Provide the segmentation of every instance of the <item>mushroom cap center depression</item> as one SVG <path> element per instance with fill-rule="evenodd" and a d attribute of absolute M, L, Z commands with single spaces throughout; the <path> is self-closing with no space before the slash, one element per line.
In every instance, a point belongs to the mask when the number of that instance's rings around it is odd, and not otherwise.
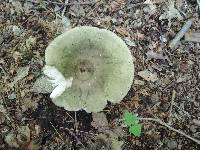
<path fill-rule="evenodd" d="M 78 80 L 85 81 L 89 80 L 93 75 L 95 70 L 94 65 L 91 60 L 87 59 L 78 59 L 76 64 L 75 67 L 75 75 Z"/>

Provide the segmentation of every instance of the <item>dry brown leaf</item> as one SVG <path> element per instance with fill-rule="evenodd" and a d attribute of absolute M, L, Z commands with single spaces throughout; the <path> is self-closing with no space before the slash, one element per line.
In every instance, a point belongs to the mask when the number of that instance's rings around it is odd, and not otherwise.
<path fill-rule="evenodd" d="M 17 135 L 17 139 L 18 143 L 23 145 L 29 143 L 30 141 L 30 130 L 27 124 L 26 126 L 22 126 L 18 127 L 17 132 L 18 132 Z"/>
<path fill-rule="evenodd" d="M 38 150 L 39 148 L 40 147 L 36 144 L 35 143 L 34 141 L 31 141 L 27 147 L 27 150 Z"/>
<path fill-rule="evenodd" d="M 169 28 L 171 25 L 171 21 L 173 18 L 177 18 L 178 20 L 182 20 L 183 18 L 179 11 L 179 10 L 176 9 L 174 5 L 174 1 L 169 1 L 168 5 L 167 6 L 167 10 L 165 5 L 164 9 L 165 8 L 166 9 L 163 14 L 159 17 L 159 20 L 168 19 L 169 23 L 168 24 Z"/>
<path fill-rule="evenodd" d="M 23 100 L 21 108 L 23 113 L 24 112 L 27 111 L 29 109 L 33 110 L 37 109 L 38 105 L 38 103 L 37 102 L 30 99 L 27 99 Z"/>
<path fill-rule="evenodd" d="M 17 74 L 15 78 L 14 76 L 14 81 L 10 83 L 10 86 L 13 87 L 14 85 L 15 84 L 20 80 L 27 76 L 29 72 L 30 66 L 25 66 L 27 67 L 21 67 L 17 70 Z"/>
<path fill-rule="evenodd" d="M 149 96 L 150 95 L 149 90 L 150 89 L 147 88 L 139 90 L 138 94 L 139 93 L 142 94 L 144 96 Z"/>
<path fill-rule="evenodd" d="M 111 11 L 113 12 L 118 10 L 125 6 L 125 5 L 127 1 L 128 0 L 114 0 L 116 1 L 112 1 L 111 4 Z"/>
<path fill-rule="evenodd" d="M 138 95 L 134 95 L 136 96 L 132 97 L 131 101 L 132 99 L 132 103 L 135 107 L 136 108 L 140 107 L 139 106 L 139 102 L 140 100 Z"/>
<path fill-rule="evenodd" d="M 130 36 L 128 31 L 124 28 L 120 27 L 116 27 L 116 32 L 125 37 Z"/>

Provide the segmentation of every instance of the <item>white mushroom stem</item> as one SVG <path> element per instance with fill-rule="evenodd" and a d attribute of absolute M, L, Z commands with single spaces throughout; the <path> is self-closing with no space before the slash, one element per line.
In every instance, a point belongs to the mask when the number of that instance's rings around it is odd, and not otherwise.
<path fill-rule="evenodd" d="M 51 66 L 45 66 L 43 70 L 44 74 L 50 78 L 49 80 L 52 84 L 53 88 L 54 86 L 55 88 L 50 95 L 50 98 L 54 99 L 60 96 L 65 90 L 67 88 L 71 87 L 72 85 L 73 78 L 71 77 L 67 79 L 65 79 L 65 78 L 62 74 L 62 73 L 58 71 L 55 67 Z"/>

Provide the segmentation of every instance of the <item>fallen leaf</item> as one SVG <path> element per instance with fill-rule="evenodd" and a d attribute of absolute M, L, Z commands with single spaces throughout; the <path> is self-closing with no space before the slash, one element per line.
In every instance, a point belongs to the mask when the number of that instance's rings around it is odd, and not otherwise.
<path fill-rule="evenodd" d="M 111 8 L 112 13 L 113 12 L 118 10 L 123 7 L 124 7 L 127 1 L 128 0 L 114 0 L 116 1 L 112 1 L 110 6 Z"/>
<path fill-rule="evenodd" d="M 130 40 L 129 38 L 125 38 L 124 40 L 128 46 L 135 47 L 136 45 L 136 43 L 135 42 Z"/>
<path fill-rule="evenodd" d="M 27 39 L 26 40 L 25 45 L 26 43 L 26 48 L 29 49 L 34 45 L 36 44 L 36 38 L 31 36 Z"/>
<path fill-rule="evenodd" d="M 156 7 L 156 6 L 153 2 L 152 0 L 147 0 L 143 3 L 146 4 L 147 4 L 148 8 L 148 12 L 149 14 L 153 14 L 156 13 L 157 8 Z"/>
<path fill-rule="evenodd" d="M 20 36 L 22 31 L 23 30 L 19 29 L 21 28 L 15 25 L 11 26 L 13 33 L 15 36 Z"/>
<path fill-rule="evenodd" d="M 33 92 L 40 93 L 51 93 L 53 91 L 54 87 L 53 87 L 51 82 L 50 82 L 48 77 L 44 76 L 42 76 L 38 78 L 35 82 L 33 86 Z"/>
<path fill-rule="evenodd" d="M 139 103 L 140 99 L 137 93 L 135 96 L 131 98 L 131 103 L 136 107 L 134 108 L 138 108 L 140 106 Z"/>
<path fill-rule="evenodd" d="M 24 4 L 23 8 L 26 14 L 32 13 L 31 12 L 34 7 L 33 3 L 29 2 L 31 1 L 26 1 Z"/>
<path fill-rule="evenodd" d="M 158 80 L 157 74 L 155 73 L 153 73 L 149 71 L 147 69 L 139 72 L 138 71 L 138 75 L 144 79 L 148 81 L 150 81 L 154 82 Z"/>
<path fill-rule="evenodd" d="M 134 84 L 137 85 L 144 85 L 144 81 L 140 80 L 134 80 Z"/>
<path fill-rule="evenodd" d="M 129 32 L 124 28 L 120 27 L 116 27 L 116 32 L 125 37 L 129 36 Z"/>
<path fill-rule="evenodd" d="M 137 92 L 145 96 L 149 96 L 150 94 L 149 93 L 149 89 L 148 88 L 142 89 L 141 89 Z"/>
<path fill-rule="evenodd" d="M 21 2 L 13 0 L 10 0 L 10 1 L 13 6 L 15 10 L 15 12 L 18 12 L 16 13 L 21 14 L 23 12 L 23 8 Z"/>
<path fill-rule="evenodd" d="M 148 51 L 146 54 L 148 59 L 153 59 L 151 58 L 155 59 L 159 59 L 164 60 L 166 59 L 166 57 L 162 55 L 164 54 L 157 53 L 152 50 Z"/>
<path fill-rule="evenodd" d="M 183 18 L 180 13 L 174 6 L 174 1 L 170 0 L 167 6 L 167 8 L 163 14 L 159 17 L 159 20 L 166 19 L 168 19 L 169 23 L 168 24 L 170 28 L 171 25 L 171 21 L 173 18 L 177 18 L 178 20 L 182 20 Z"/>
<path fill-rule="evenodd" d="M 200 32 L 186 32 L 185 35 L 185 41 L 191 42 L 200 43 Z"/>
<path fill-rule="evenodd" d="M 17 142 L 17 140 L 15 134 L 11 133 L 7 134 L 4 140 L 8 145 L 10 147 L 15 148 L 19 148 L 19 146 Z"/>
<path fill-rule="evenodd" d="M 27 124 L 26 126 L 22 126 L 18 127 L 17 132 L 17 139 L 18 143 L 23 144 L 28 144 L 26 143 L 30 142 L 30 130 Z"/>
<path fill-rule="evenodd" d="M 20 80 L 27 76 L 29 72 L 30 66 L 25 66 L 27 67 L 20 67 L 17 71 L 17 73 L 16 78 L 15 76 L 13 82 L 10 83 L 11 88 L 12 87 Z"/>
<path fill-rule="evenodd" d="M 73 15 L 71 16 L 80 17 L 85 16 L 85 11 L 82 5 L 78 5 L 74 4 L 76 5 L 72 5 L 69 10 L 69 14 Z"/>
<path fill-rule="evenodd" d="M 28 109 L 35 110 L 36 110 L 38 106 L 38 102 L 30 99 L 24 99 L 21 105 L 22 112 L 24 112 L 28 110 Z"/>

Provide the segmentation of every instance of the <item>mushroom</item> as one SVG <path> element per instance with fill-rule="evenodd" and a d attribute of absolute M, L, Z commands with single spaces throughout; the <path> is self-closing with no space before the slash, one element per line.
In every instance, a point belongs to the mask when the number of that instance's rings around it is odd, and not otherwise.
<path fill-rule="evenodd" d="M 127 94 L 132 84 L 134 75 L 134 67 L 132 55 L 128 48 L 121 38 L 112 32 L 105 29 L 100 29 L 96 27 L 83 26 L 81 27 L 77 27 L 66 32 L 54 39 L 46 49 L 45 54 L 45 59 L 46 65 L 44 68 L 44 74 L 51 78 L 51 81 L 55 88 L 50 96 L 52 100 L 57 106 L 64 107 L 64 109 L 71 111 L 76 111 L 82 109 L 88 112 L 98 112 L 104 109 L 108 101 L 115 103 L 120 102 Z"/>

